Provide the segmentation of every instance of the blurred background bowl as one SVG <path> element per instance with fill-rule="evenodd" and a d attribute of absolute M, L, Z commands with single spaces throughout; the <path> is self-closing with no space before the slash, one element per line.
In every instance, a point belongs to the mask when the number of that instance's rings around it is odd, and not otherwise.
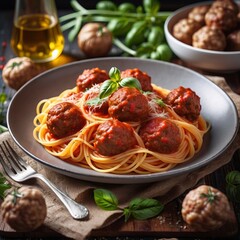
<path fill-rule="evenodd" d="M 178 40 L 172 35 L 172 31 L 174 26 L 179 20 L 187 17 L 189 12 L 195 7 L 203 5 L 211 4 L 213 2 L 200 2 L 202 3 L 192 4 L 187 6 L 179 9 L 171 14 L 167 19 L 165 23 L 164 29 L 166 38 L 169 45 L 174 53 L 182 60 L 186 63 L 194 67 L 205 70 L 217 72 L 229 72 L 236 71 L 240 70 L 240 51 L 215 51 L 202 49 L 190 46 Z"/>

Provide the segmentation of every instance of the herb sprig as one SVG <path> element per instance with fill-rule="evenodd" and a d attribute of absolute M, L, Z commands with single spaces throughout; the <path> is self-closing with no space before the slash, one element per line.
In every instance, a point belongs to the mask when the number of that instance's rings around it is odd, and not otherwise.
<path fill-rule="evenodd" d="M 137 78 L 129 77 L 121 79 L 121 74 L 119 69 L 115 67 L 112 67 L 109 72 L 109 75 L 110 79 L 103 82 L 103 83 L 100 88 L 100 92 L 99 97 L 101 99 L 106 97 L 110 95 L 120 87 L 133 87 L 138 89 L 141 90 L 141 85 Z"/>
<path fill-rule="evenodd" d="M 213 204 L 214 202 L 215 200 L 216 202 L 217 196 L 217 195 L 212 191 L 210 187 L 208 189 L 208 193 L 201 193 L 201 195 L 200 195 L 202 198 L 206 198 L 208 203 Z"/>
<path fill-rule="evenodd" d="M 112 67 L 109 72 L 109 75 L 110 79 L 104 81 L 100 88 L 99 92 L 99 96 L 97 98 L 91 99 L 86 102 L 89 105 L 96 105 L 101 104 L 104 100 L 106 98 L 112 94 L 114 92 L 120 87 L 131 87 L 136 88 L 139 90 L 141 90 L 141 85 L 138 79 L 132 77 L 128 77 L 121 79 L 121 74 L 119 69 L 115 67 Z"/>
<path fill-rule="evenodd" d="M 6 190 L 10 189 L 12 186 L 11 186 L 3 175 L 4 174 L 0 173 L 0 199 L 1 199 L 3 200 L 5 196 Z"/>
<path fill-rule="evenodd" d="M 149 198 L 135 198 L 131 200 L 128 206 L 124 208 L 120 208 L 118 200 L 115 194 L 114 195 L 111 191 L 104 189 L 95 189 L 94 192 L 94 199 L 97 206 L 104 210 L 111 211 L 116 210 L 120 210 L 122 211 L 124 216 L 125 216 L 125 222 L 127 222 L 131 216 L 135 219 L 142 220 L 143 220 L 151 218 L 156 216 L 160 214 L 162 211 L 164 207 L 158 200 Z"/>

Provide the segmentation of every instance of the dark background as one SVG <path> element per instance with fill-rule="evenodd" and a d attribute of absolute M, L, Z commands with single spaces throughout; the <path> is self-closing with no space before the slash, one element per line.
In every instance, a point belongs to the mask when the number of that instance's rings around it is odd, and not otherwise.
<path fill-rule="evenodd" d="M 187 5 L 190 4 L 198 2 L 202 2 L 200 1 L 195 0 L 189 1 L 190 0 L 180 1 L 178 0 L 174 1 L 164 0 L 160 0 L 161 6 L 161 10 L 167 11 L 176 10 L 176 8 L 179 8 Z M 0 0 L 0 11 L 13 9 L 15 4 L 15 0 Z M 58 9 L 71 9 L 70 0 L 55 0 L 56 4 Z M 90 9 L 95 8 L 97 0 L 78 0 L 78 1 L 83 7 L 88 8 Z M 141 5 L 142 5 L 142 0 L 111 0 L 114 2 L 118 5 L 119 4 L 125 2 L 130 2 L 135 4 L 136 6 Z M 203 1 L 205 0 L 201 0 Z"/>

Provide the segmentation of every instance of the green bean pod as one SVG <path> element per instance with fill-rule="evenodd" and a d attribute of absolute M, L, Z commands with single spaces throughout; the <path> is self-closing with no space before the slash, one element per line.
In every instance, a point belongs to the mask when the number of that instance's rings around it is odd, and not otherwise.
<path fill-rule="evenodd" d="M 159 11 L 160 7 L 160 2 L 157 0 L 143 0 L 143 6 L 146 13 L 156 14 Z"/>
<path fill-rule="evenodd" d="M 133 46 L 141 43 L 144 42 L 145 38 L 144 33 L 145 33 L 144 29 L 145 31 L 147 24 L 145 21 L 139 21 L 135 23 L 134 23 L 131 29 L 130 30 L 127 34 L 125 39 L 125 43 L 128 47 L 132 47 Z"/>
<path fill-rule="evenodd" d="M 103 0 L 105 1 L 99 1 L 96 5 L 96 9 L 101 10 L 106 10 L 113 11 L 117 10 L 117 7 L 115 3 L 111 1 L 105 0 L 107 1 Z"/>
<path fill-rule="evenodd" d="M 118 6 L 118 10 L 123 13 L 132 13 L 136 12 L 136 8 L 134 4 L 130 3 L 126 3 L 128 2 L 124 3 L 123 3 Z"/>
<path fill-rule="evenodd" d="M 162 28 L 158 26 L 153 26 L 150 31 L 149 35 L 148 36 L 148 42 L 152 43 L 155 47 L 156 46 L 160 44 L 163 43 L 164 39 L 164 32 Z"/>
<path fill-rule="evenodd" d="M 126 35 L 130 30 L 133 24 L 134 23 L 132 23 L 126 19 L 122 18 L 118 19 L 119 18 L 114 18 L 108 23 L 107 27 L 109 31 L 113 34 L 113 36 L 117 37 L 121 37 Z"/>
<path fill-rule="evenodd" d="M 156 52 L 158 52 L 160 54 L 161 58 L 161 60 L 166 61 L 170 61 L 173 55 L 173 53 L 171 49 L 168 45 L 169 44 L 164 43 L 162 44 L 161 44 L 156 48 Z"/>

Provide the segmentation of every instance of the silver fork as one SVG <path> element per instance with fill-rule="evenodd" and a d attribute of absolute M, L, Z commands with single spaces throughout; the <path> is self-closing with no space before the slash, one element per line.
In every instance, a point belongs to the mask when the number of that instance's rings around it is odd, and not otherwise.
<path fill-rule="evenodd" d="M 17 154 L 10 145 L 8 141 L 3 141 L 4 148 L 1 144 L 0 147 L 5 158 L 5 161 L 3 158 L 0 153 L 0 161 L 5 171 L 9 176 L 10 177 L 17 182 L 22 182 L 31 178 L 37 178 L 42 180 L 47 185 L 48 185 L 51 190 L 55 193 L 65 206 L 68 210 L 73 218 L 76 219 L 80 219 L 85 218 L 88 214 L 88 209 L 84 206 L 80 204 L 79 204 L 73 200 L 71 198 L 61 191 L 43 175 L 38 173 L 31 167 L 19 156 Z M 8 165 L 7 163 L 6 160 L 8 161 Z"/>

